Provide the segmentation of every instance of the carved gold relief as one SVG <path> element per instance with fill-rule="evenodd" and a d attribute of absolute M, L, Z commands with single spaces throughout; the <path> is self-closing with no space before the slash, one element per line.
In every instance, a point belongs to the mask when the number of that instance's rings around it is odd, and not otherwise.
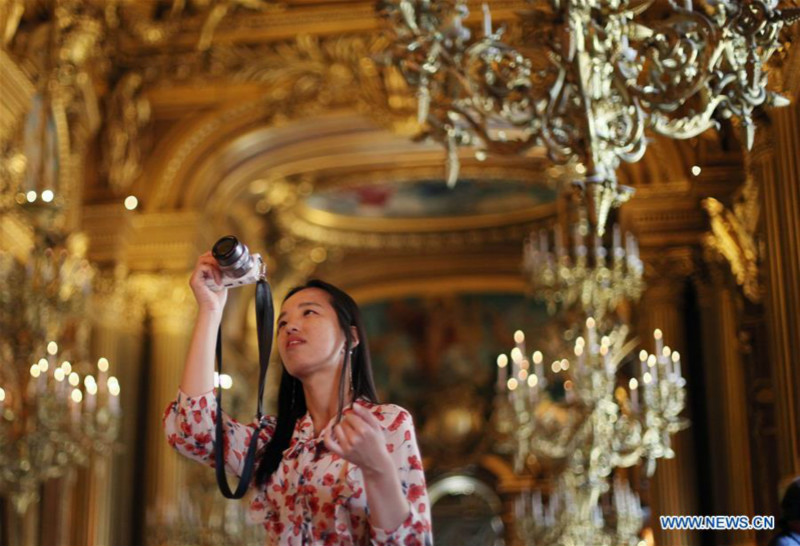
<path fill-rule="evenodd" d="M 753 232 L 747 229 L 755 227 L 751 224 L 759 218 L 756 201 L 743 201 L 731 211 L 714 198 L 703 199 L 703 206 L 710 216 L 711 232 L 705 235 L 703 242 L 707 249 L 714 251 L 728 262 L 732 272 L 747 298 L 754 302 L 760 302 L 763 296 L 763 291 L 759 281 L 758 252 Z M 757 189 L 748 177 L 745 193 L 757 198 Z"/>

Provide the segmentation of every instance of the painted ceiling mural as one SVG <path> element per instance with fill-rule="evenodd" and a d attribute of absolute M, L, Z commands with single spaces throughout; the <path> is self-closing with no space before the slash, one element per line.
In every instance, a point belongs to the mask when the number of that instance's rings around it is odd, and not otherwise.
<path fill-rule="evenodd" d="M 346 216 L 392 218 L 450 217 L 512 212 L 535 207 L 555 200 L 556 192 L 550 188 L 517 181 L 506 181 L 466 179 L 460 180 L 454 188 L 448 188 L 443 180 L 421 180 L 413 182 L 390 182 L 333 188 L 316 192 L 306 199 L 306 204 L 309 208 Z"/>

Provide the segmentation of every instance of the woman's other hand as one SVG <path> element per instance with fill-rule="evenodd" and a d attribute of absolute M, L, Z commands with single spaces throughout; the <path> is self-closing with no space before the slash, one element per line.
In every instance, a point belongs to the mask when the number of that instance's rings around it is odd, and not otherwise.
<path fill-rule="evenodd" d="M 343 416 L 341 422 L 328 430 L 323 438 L 325 446 L 331 451 L 348 461 L 359 466 L 366 477 L 394 471 L 391 458 L 386 447 L 384 434 L 376 417 L 368 410 L 355 402 L 351 411 L 347 411 Z"/>
<path fill-rule="evenodd" d="M 216 313 L 221 313 L 225 305 L 227 298 L 227 288 L 222 288 L 222 273 L 216 261 L 213 257 L 210 251 L 201 255 L 198 259 L 194 270 L 190 279 L 190 286 L 198 303 L 201 312 L 206 311 Z M 221 286 L 219 291 L 211 290 L 208 286 L 209 279 Z"/>

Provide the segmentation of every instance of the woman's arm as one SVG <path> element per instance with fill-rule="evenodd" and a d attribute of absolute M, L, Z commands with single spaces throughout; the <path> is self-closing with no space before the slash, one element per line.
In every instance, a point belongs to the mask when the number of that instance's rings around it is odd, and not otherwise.
<path fill-rule="evenodd" d="M 217 334 L 227 296 L 227 288 L 216 292 L 209 289 L 206 282 L 212 278 L 217 284 L 221 284 L 221 271 L 209 251 L 199 257 L 190 280 L 190 285 L 198 303 L 198 313 L 185 363 L 178 396 L 166 409 L 163 420 L 163 424 L 168 442 L 182 455 L 213 466 L 215 445 L 212 440 L 215 436 L 216 414 L 217 406 L 213 391 L 214 385 L 214 355 Z M 237 475 L 241 475 L 244 457 L 256 429 L 256 424 L 244 425 L 223 413 L 224 445 L 224 457 L 227 470 Z M 261 431 L 258 440 L 262 445 L 269 441 L 274 431 L 274 418 Z"/>
<path fill-rule="evenodd" d="M 221 284 L 221 273 L 217 264 L 209 251 L 199 257 L 190 280 L 190 286 L 198 303 L 198 311 L 180 385 L 182 391 L 190 397 L 209 393 L 214 387 L 214 357 L 216 338 L 227 298 L 227 288 L 214 293 L 205 283 L 212 277 L 217 284 Z"/>
<path fill-rule="evenodd" d="M 325 436 L 325 445 L 332 451 L 360 467 L 365 483 L 371 530 L 371 545 L 376 546 L 387 546 L 391 544 L 411 544 L 428 545 L 432 543 L 430 509 L 424 475 L 411 417 L 409 413 L 401 408 L 397 411 L 378 415 L 356 403 L 352 412 L 347 413 L 341 423 Z M 385 421 L 388 416 L 389 422 L 379 423 L 379 417 Z"/>

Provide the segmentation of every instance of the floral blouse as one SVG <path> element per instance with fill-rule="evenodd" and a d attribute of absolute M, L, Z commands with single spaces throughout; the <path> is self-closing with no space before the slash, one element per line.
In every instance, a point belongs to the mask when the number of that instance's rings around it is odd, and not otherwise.
<path fill-rule="evenodd" d="M 432 546 L 430 507 L 420 455 L 410 414 L 399 406 L 388 404 L 375 405 L 359 399 L 359 404 L 371 410 L 383 427 L 388 450 L 397 468 L 409 509 L 407 517 L 396 529 L 381 529 L 370 525 L 368 504 L 361 469 L 326 449 L 322 439 L 324 434 L 314 437 L 312 420 L 308 413 L 297 421 L 289 447 L 285 450 L 279 467 L 252 499 L 249 515 L 252 522 L 263 524 L 267 530 L 267 545 L 295 546 Z M 193 398 L 179 391 L 177 399 L 167 407 L 163 422 L 168 442 L 183 456 L 214 466 L 214 446 L 212 441 L 216 419 L 216 402 L 213 391 Z M 225 453 L 226 469 L 237 476 L 241 475 L 245 454 L 255 430 L 255 424 L 243 425 L 223 413 L 225 429 Z M 276 426 L 276 418 L 270 415 L 258 438 L 259 448 L 269 442 Z"/>

